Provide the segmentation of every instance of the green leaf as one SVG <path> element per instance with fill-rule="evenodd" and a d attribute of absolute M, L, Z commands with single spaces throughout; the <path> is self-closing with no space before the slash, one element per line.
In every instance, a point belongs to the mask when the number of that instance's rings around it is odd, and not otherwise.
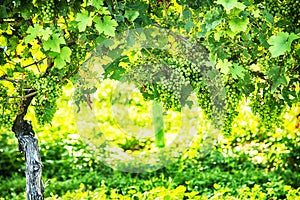
<path fill-rule="evenodd" d="M 109 78 L 115 80 L 119 80 L 121 79 L 123 75 L 126 71 L 124 68 L 119 66 L 119 63 L 127 60 L 128 62 L 128 57 L 126 56 L 122 56 L 115 60 L 111 63 L 107 65 L 104 66 L 104 68 L 105 72 L 103 73 L 104 77 L 105 78 Z"/>
<path fill-rule="evenodd" d="M 108 36 L 113 36 L 115 35 L 115 31 L 116 27 L 118 24 L 115 20 L 111 19 L 111 16 L 104 16 L 103 18 L 103 22 L 99 17 L 96 17 L 94 20 L 95 24 L 96 22 L 95 26 L 96 30 L 100 33 L 99 34 L 103 33 Z"/>
<path fill-rule="evenodd" d="M 241 10 L 244 10 L 246 6 L 243 4 L 239 2 L 236 1 L 238 0 L 217 0 L 216 2 L 217 4 L 221 4 L 226 10 L 227 11 L 229 11 L 234 8 L 237 8 Z"/>
<path fill-rule="evenodd" d="M 58 69 L 62 69 L 66 64 L 65 60 L 60 56 L 57 56 L 55 59 L 55 65 Z"/>
<path fill-rule="evenodd" d="M 216 66 L 218 70 L 219 68 L 222 74 L 223 73 L 225 75 L 227 75 L 228 74 L 230 69 L 229 68 L 230 66 L 231 68 L 232 64 L 230 61 L 229 63 L 227 59 L 224 59 L 224 61 L 220 59 L 219 59 Z"/>
<path fill-rule="evenodd" d="M 66 46 L 62 48 L 61 51 L 60 56 L 64 58 L 65 61 L 70 62 L 70 57 L 72 52 L 70 48 Z"/>
<path fill-rule="evenodd" d="M 237 79 L 239 78 L 243 78 L 245 74 L 244 75 L 245 70 L 242 66 L 237 64 L 238 63 L 234 63 L 231 69 L 230 70 L 231 75 L 232 73 L 233 78 Z"/>
<path fill-rule="evenodd" d="M 294 40 L 299 38 L 299 36 L 298 36 L 293 33 L 290 34 L 286 32 L 280 32 L 276 35 L 271 36 L 267 42 L 272 46 L 269 47 L 269 51 L 271 52 L 272 57 L 277 57 L 284 54 L 286 52 L 290 52 L 291 50 L 291 44 L 293 41 Z"/>
<path fill-rule="evenodd" d="M 41 37 L 44 40 L 48 40 L 52 33 L 52 31 L 49 26 L 45 29 L 44 29 L 40 26 L 36 24 L 32 27 L 31 25 L 28 29 L 26 33 L 28 34 L 25 38 L 25 42 L 26 44 L 33 40 L 37 37 Z"/>
<path fill-rule="evenodd" d="M 188 32 L 190 32 L 191 28 L 195 27 L 194 26 L 194 23 L 191 21 L 187 21 L 185 25 L 185 30 Z"/>
<path fill-rule="evenodd" d="M 192 13 L 188 7 L 186 7 L 183 11 L 182 15 L 183 13 L 183 18 L 186 19 L 188 19 L 192 17 Z"/>
<path fill-rule="evenodd" d="M 53 34 L 52 37 L 52 39 L 49 39 L 44 42 L 43 47 L 45 51 L 49 50 L 55 52 L 60 53 L 60 44 L 65 44 L 65 41 L 63 37 L 62 37 L 58 34 Z"/>
<path fill-rule="evenodd" d="M 102 8 L 104 4 L 102 0 L 89 0 L 87 4 L 88 5 L 90 5 L 98 9 L 101 9 Z"/>
<path fill-rule="evenodd" d="M 48 40 L 52 33 L 52 30 L 48 27 L 45 29 L 40 29 L 38 36 L 41 36 L 43 40 Z"/>
<path fill-rule="evenodd" d="M 87 26 L 91 26 L 92 25 L 92 21 L 93 19 L 89 14 L 87 11 L 83 11 L 82 13 L 78 13 L 75 19 L 76 22 L 77 20 L 78 24 L 78 28 L 80 32 L 81 32 L 85 31 Z"/>
<path fill-rule="evenodd" d="M 272 80 L 271 91 L 272 92 L 274 92 L 278 87 L 278 86 L 282 85 L 287 86 L 288 84 L 288 77 L 284 76 L 281 72 L 281 68 L 279 66 L 275 66 L 271 68 L 270 71 L 267 72 L 267 76 Z"/>
<path fill-rule="evenodd" d="M 6 7 L 2 5 L 0 5 L 0 18 L 3 18 L 1 19 L 5 18 L 9 17 L 8 16 L 6 9 Z"/>
<path fill-rule="evenodd" d="M 245 32 L 247 28 L 248 22 L 249 24 L 249 19 L 247 18 L 243 19 L 239 18 L 235 18 L 229 21 L 229 26 L 232 32 L 236 33 L 241 32 Z"/>
<path fill-rule="evenodd" d="M 66 62 L 70 62 L 70 57 L 72 52 L 70 48 L 66 46 L 62 48 L 60 53 L 56 55 L 55 61 L 56 65 L 57 68 L 59 69 L 63 68 L 66 64 Z"/>
<path fill-rule="evenodd" d="M 124 16 L 126 18 L 130 21 L 132 22 L 136 19 L 138 18 L 139 14 L 139 12 L 134 10 L 126 10 Z"/>
<path fill-rule="evenodd" d="M 26 44 L 35 39 L 39 34 L 40 29 L 41 29 L 39 25 L 35 24 L 33 27 L 31 26 L 27 29 L 26 33 L 28 34 L 25 38 L 25 42 Z"/>
<path fill-rule="evenodd" d="M 286 86 L 288 82 L 287 81 L 286 77 L 284 76 L 279 76 L 277 79 L 273 80 L 271 88 L 271 92 L 274 92 L 278 87 L 278 86 L 282 85 Z"/>
<path fill-rule="evenodd" d="M 262 12 L 265 16 L 267 21 L 271 23 L 274 23 L 274 19 L 272 15 L 268 12 L 265 10 L 262 11 Z"/>

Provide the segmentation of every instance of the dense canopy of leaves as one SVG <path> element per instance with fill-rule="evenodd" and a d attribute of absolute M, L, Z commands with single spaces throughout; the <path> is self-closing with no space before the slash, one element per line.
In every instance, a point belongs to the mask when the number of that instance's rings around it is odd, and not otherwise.
<path fill-rule="evenodd" d="M 284 11 L 274 14 L 267 11 L 277 3 L 243 1 L 239 2 L 235 0 L 225 1 L 221 0 L 213 1 L 157 1 L 73 1 L 54 0 L 50 1 L 17 1 L 5 0 L 1 8 L 1 34 L 0 39 L 1 45 L 1 113 L 1 125 L 10 126 L 22 103 L 22 99 L 34 95 L 33 104 L 40 123 L 50 123 L 56 108 L 55 103 L 60 94 L 60 88 L 68 80 L 74 81 L 80 67 L 85 60 L 95 51 L 95 47 L 108 38 L 113 37 L 118 33 L 133 28 L 150 26 L 156 24 L 161 27 L 171 29 L 181 34 L 194 39 L 207 48 L 211 59 L 215 62 L 223 77 L 223 81 L 229 94 L 227 99 L 225 130 L 230 130 L 231 122 L 236 114 L 235 110 L 238 105 L 238 101 L 243 97 L 250 99 L 254 112 L 260 115 L 263 124 L 270 128 L 286 105 L 290 106 L 299 101 L 299 36 L 298 21 L 288 19 Z M 206 105 L 200 100 L 199 104 L 209 113 L 213 105 Z M 114 63 L 114 67 L 106 68 L 111 71 L 122 67 Z M 298 15 L 294 10 L 289 10 L 291 16 Z M 292 1 L 288 2 L 284 9 L 289 9 Z M 208 102 L 211 97 L 206 97 Z"/>

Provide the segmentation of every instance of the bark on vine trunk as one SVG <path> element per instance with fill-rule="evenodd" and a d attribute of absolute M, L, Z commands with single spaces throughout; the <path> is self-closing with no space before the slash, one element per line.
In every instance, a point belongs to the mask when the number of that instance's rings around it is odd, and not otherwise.
<path fill-rule="evenodd" d="M 28 107 L 33 97 L 33 96 L 24 100 L 20 112 L 17 116 L 14 122 L 12 130 L 14 132 L 19 144 L 19 149 L 24 155 L 26 163 L 26 192 L 27 200 L 44 200 L 44 189 L 42 181 L 42 165 L 40 155 L 37 138 L 35 137 L 35 133 L 30 122 L 24 119 L 25 114 L 26 115 Z"/>

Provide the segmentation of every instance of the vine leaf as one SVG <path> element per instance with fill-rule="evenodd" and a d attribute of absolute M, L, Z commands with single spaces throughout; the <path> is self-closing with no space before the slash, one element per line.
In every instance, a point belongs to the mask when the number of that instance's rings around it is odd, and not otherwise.
<path fill-rule="evenodd" d="M 41 37 L 44 40 L 48 40 L 52 33 L 52 30 L 48 27 L 45 29 L 44 29 L 40 26 L 36 24 L 32 27 L 31 25 L 28 29 L 26 33 L 28 34 L 25 38 L 25 43 L 27 44 L 33 40 L 37 37 Z"/>
<path fill-rule="evenodd" d="M 103 22 L 99 17 L 96 17 L 94 20 L 95 24 L 96 22 L 95 26 L 96 30 L 100 33 L 99 34 L 103 33 L 108 36 L 114 36 L 115 34 L 115 30 L 117 25 L 118 25 L 116 21 L 111 19 L 111 16 L 104 16 L 103 18 Z"/>
<path fill-rule="evenodd" d="M 92 22 L 93 18 L 89 15 L 88 11 L 83 11 L 82 13 L 78 13 L 75 19 L 75 21 L 79 22 L 78 23 L 78 28 L 80 33 L 81 32 L 85 31 L 87 26 L 91 26 L 92 24 Z"/>
<path fill-rule="evenodd" d="M 49 50 L 55 52 L 60 53 L 60 44 L 65 44 L 65 42 L 64 38 L 60 37 L 60 35 L 58 34 L 53 34 L 52 37 L 52 39 L 49 39 L 44 42 L 43 47 L 45 51 Z"/>
<path fill-rule="evenodd" d="M 100 10 L 103 6 L 104 4 L 102 0 L 92 0 L 88 1 L 88 4 L 86 5 L 91 5 Z"/>
<path fill-rule="evenodd" d="M 25 42 L 26 44 L 35 39 L 38 35 L 40 30 L 40 26 L 36 24 L 32 27 L 32 26 L 29 27 L 26 33 L 28 34 L 25 38 Z"/>
<path fill-rule="evenodd" d="M 45 28 L 47 29 L 40 29 L 39 32 L 38 36 L 41 36 L 43 40 L 48 40 L 52 33 L 52 29 L 51 31 L 50 27 Z"/>
<path fill-rule="evenodd" d="M 237 8 L 241 10 L 244 10 L 246 6 L 242 3 L 236 1 L 238 0 L 217 0 L 216 2 L 217 4 L 221 4 L 226 10 L 227 11 L 229 11 L 234 8 Z"/>
<path fill-rule="evenodd" d="M 233 78 L 237 79 L 240 78 L 244 78 L 245 72 L 244 74 L 245 70 L 242 66 L 237 64 L 238 63 L 234 63 L 232 67 L 231 69 L 230 67 L 230 73 L 232 74 Z"/>
<path fill-rule="evenodd" d="M 183 19 L 188 19 L 192 17 L 192 13 L 188 7 L 188 5 L 183 11 L 182 15 L 183 13 Z"/>
<path fill-rule="evenodd" d="M 247 28 L 248 22 L 249 24 L 249 19 L 247 18 L 243 19 L 239 18 L 235 18 L 231 20 L 230 19 L 229 24 L 230 28 L 232 32 L 236 33 L 241 32 L 245 32 Z"/>
<path fill-rule="evenodd" d="M 138 18 L 139 14 L 139 12 L 134 10 L 126 10 L 125 13 L 124 17 L 128 19 L 128 20 L 132 22 L 136 19 Z"/>
<path fill-rule="evenodd" d="M 187 21 L 185 25 L 185 29 L 187 32 L 191 32 L 189 31 L 194 27 L 194 23 L 191 21 Z"/>
<path fill-rule="evenodd" d="M 291 44 L 293 41 L 294 40 L 299 38 L 299 36 L 298 36 L 293 33 L 290 34 L 286 32 L 280 32 L 276 35 L 271 36 L 267 42 L 272 46 L 269 47 L 269 51 L 271 52 L 272 57 L 277 57 L 284 54 L 286 52 L 290 52 L 291 50 Z"/>
<path fill-rule="evenodd" d="M 70 62 L 70 57 L 72 52 L 70 48 L 66 46 L 62 48 L 60 53 L 56 56 L 55 63 L 56 61 L 56 67 L 59 69 L 63 68 L 66 64 L 66 62 Z"/>
<path fill-rule="evenodd" d="M 280 85 L 287 86 L 289 81 L 289 78 L 282 73 L 281 72 L 280 67 L 276 66 L 275 66 L 271 68 L 269 72 L 267 72 L 267 76 L 272 80 L 271 91 L 272 92 L 274 92 Z"/>
<path fill-rule="evenodd" d="M 228 74 L 230 69 L 229 67 L 232 66 L 232 63 L 230 62 L 226 59 L 224 59 L 224 61 L 220 59 L 219 60 L 216 66 L 216 67 L 221 70 L 219 71 L 225 75 L 226 75 Z"/>

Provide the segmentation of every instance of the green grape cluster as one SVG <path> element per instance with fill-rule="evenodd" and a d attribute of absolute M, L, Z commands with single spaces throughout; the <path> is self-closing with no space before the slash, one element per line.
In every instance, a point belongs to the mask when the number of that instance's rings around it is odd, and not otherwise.
<path fill-rule="evenodd" d="M 0 83 L 0 99 L 6 98 L 7 96 L 8 88 L 4 86 L 4 85 Z"/>
<path fill-rule="evenodd" d="M 11 128 L 11 125 L 10 127 L 12 120 L 10 119 L 10 115 L 7 115 L 6 113 L 6 109 L 8 102 L 6 101 L 10 100 L 7 98 L 8 93 L 7 95 L 8 88 L 7 88 L 2 84 L 0 82 L 0 114 L 1 112 L 0 119 L 0 127 L 6 127 Z"/>
<path fill-rule="evenodd" d="M 197 84 L 196 93 L 198 101 L 198 103 L 201 108 L 210 120 L 212 118 L 212 114 L 213 104 L 211 97 L 211 94 L 209 88 L 202 81 Z"/>
<path fill-rule="evenodd" d="M 232 123 L 234 119 L 238 114 L 238 113 L 237 109 L 240 103 L 240 101 L 242 98 L 242 93 L 239 89 L 236 82 L 234 81 L 232 77 L 229 77 L 225 84 L 226 96 L 225 116 L 224 118 L 223 125 L 223 131 L 226 133 L 231 133 Z"/>
<path fill-rule="evenodd" d="M 211 96 L 212 92 L 206 82 L 203 72 L 209 68 L 203 67 L 207 69 L 202 69 L 202 65 L 197 65 L 186 60 L 183 56 L 170 54 L 162 51 L 163 52 L 153 52 L 151 56 L 147 55 L 143 56 L 132 65 L 128 73 L 130 78 L 136 82 L 141 86 L 140 89 L 146 99 L 156 99 L 162 103 L 165 109 L 179 109 L 186 103 L 186 99 L 192 91 L 195 91 L 199 101 L 199 105 L 210 118 L 212 111 L 212 98 Z M 201 63 L 206 59 L 196 56 L 195 59 L 200 59 Z"/>
<path fill-rule="evenodd" d="M 299 9 L 300 1 L 298 0 L 276 0 L 272 1 L 266 0 L 262 2 L 262 4 L 266 10 L 274 16 L 277 16 L 282 18 L 285 22 L 290 23 L 288 24 L 290 25 L 284 24 L 288 26 L 291 25 L 294 27 L 299 28 L 300 22 L 300 14 Z"/>
<path fill-rule="evenodd" d="M 77 45 L 72 49 L 71 58 L 73 60 L 84 61 L 86 57 L 86 49 L 83 47 L 79 45 Z"/>
<path fill-rule="evenodd" d="M 40 6 L 42 17 L 43 21 L 44 21 L 48 22 L 53 20 L 54 16 L 54 10 L 55 6 L 54 4 L 54 0 L 50 0 L 48 1 L 44 1 L 40 2 L 41 5 Z"/>
<path fill-rule="evenodd" d="M 203 7 L 207 8 L 207 6 L 212 5 L 213 1 L 211 0 L 196 0 L 192 1 L 188 0 L 177 0 L 177 3 L 180 5 L 186 5 L 194 9 L 197 9 Z"/>
<path fill-rule="evenodd" d="M 9 129 L 12 127 L 14 118 L 17 114 L 20 108 L 20 103 L 21 99 L 19 98 L 13 98 L 8 96 L 9 94 L 8 88 L 4 85 L 0 83 L 0 123 L 0 127 L 4 127 Z"/>
<path fill-rule="evenodd" d="M 275 129 L 273 128 L 278 127 L 278 123 L 280 123 L 280 115 L 284 109 L 284 101 L 276 97 L 276 94 L 267 89 L 265 89 L 254 95 L 254 93 L 251 97 L 251 102 L 250 106 L 251 106 L 253 112 L 259 116 L 260 120 L 260 126 L 264 128 L 269 131 Z"/>
<path fill-rule="evenodd" d="M 151 57 L 145 57 L 134 63 L 131 67 L 131 71 L 127 72 L 130 79 L 137 83 L 140 88 L 142 93 L 146 99 L 156 99 L 162 103 L 165 109 L 169 109 L 172 108 L 176 109 L 180 109 L 181 105 L 182 95 L 182 90 L 190 83 L 185 79 L 183 71 L 177 69 L 173 69 L 180 63 L 173 62 L 172 58 L 168 57 L 162 57 L 161 55 L 157 55 L 155 60 Z M 185 65 L 182 61 L 181 65 Z"/>
<path fill-rule="evenodd" d="M 31 83 L 31 87 L 35 90 L 39 92 L 33 101 L 32 104 L 33 105 L 35 110 L 35 114 L 39 124 L 43 125 L 47 123 L 50 123 L 54 115 L 57 108 L 56 101 L 60 95 L 62 91 L 61 87 L 56 83 L 58 82 L 57 77 L 53 76 L 49 76 L 45 78 L 39 78 L 35 80 Z"/>

